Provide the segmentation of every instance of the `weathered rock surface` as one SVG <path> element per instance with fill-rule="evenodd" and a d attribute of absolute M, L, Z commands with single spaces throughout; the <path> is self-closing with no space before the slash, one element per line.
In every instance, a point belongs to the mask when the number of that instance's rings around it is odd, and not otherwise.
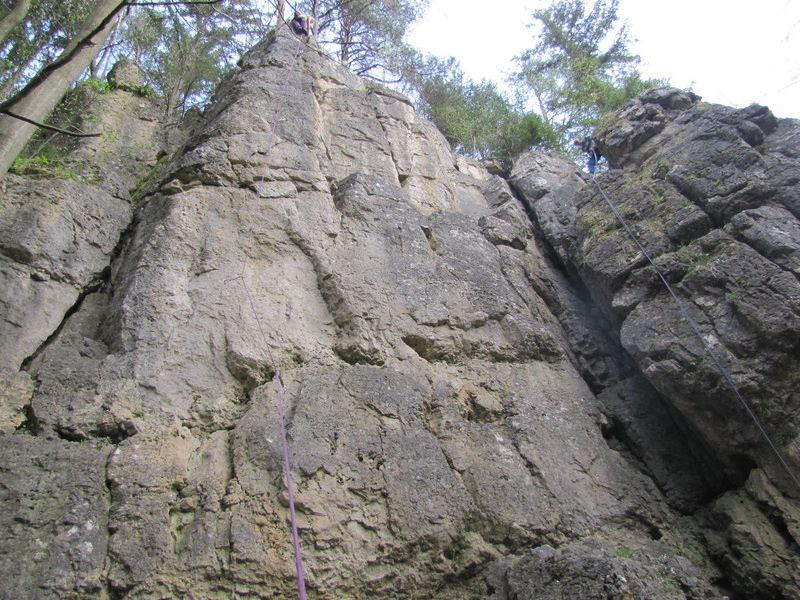
<path fill-rule="evenodd" d="M 119 73 L 120 87 L 102 95 L 81 87 L 70 99 L 69 124 L 77 130 L 101 132 L 101 136 L 73 141 L 68 163 L 74 170 L 74 179 L 33 179 L 11 175 L 4 178 L 0 207 L 0 343 L 0 369 L 17 370 L 25 359 L 31 357 L 86 295 L 101 285 L 120 237 L 132 219 L 131 194 L 148 172 L 162 148 L 157 109 L 153 101 L 134 93 L 123 84 L 131 79 Z"/>
<path fill-rule="evenodd" d="M 293 598 L 296 583 L 283 475 L 279 409 L 272 380 L 279 370 L 286 389 L 286 421 L 307 583 L 311 598 L 721 598 L 728 588 L 748 599 L 796 597 L 798 496 L 734 405 L 645 264 L 572 164 L 557 156 L 529 155 L 519 160 L 508 182 L 451 153 L 443 137 L 398 94 L 366 84 L 311 46 L 278 29 L 246 55 L 224 83 L 181 152 L 150 182 L 134 213 L 124 197 L 100 204 L 99 225 L 85 217 L 95 185 L 68 199 L 85 208 L 79 216 L 37 193 L 39 183 L 16 178 L 3 213 L 33 224 L 0 229 L 5 269 L 18 274 L 3 288 L 4 356 L 0 398 L 1 564 L 10 577 L 0 598 Z M 775 225 L 793 216 L 792 127 L 759 109 L 736 111 L 699 104 L 696 96 L 650 92 L 608 135 L 610 159 L 637 171 L 659 163 L 655 179 L 620 170 L 601 180 L 697 314 L 760 413 L 791 461 L 796 461 L 796 228 Z M 699 123 L 728 145 L 752 180 L 710 159 L 689 141 Z M 45 295 L 35 284 L 66 284 L 41 311 L 32 300 Z"/>
<path fill-rule="evenodd" d="M 766 493 L 753 493 L 751 483 L 715 502 L 705 523 L 715 556 L 746 596 L 791 597 L 798 594 L 798 536 L 787 524 L 797 522 L 800 492 L 796 474 L 800 471 L 800 398 L 797 394 L 800 292 L 795 263 L 798 226 L 791 199 L 797 194 L 797 154 L 787 147 L 800 131 L 800 121 L 778 121 L 762 106 L 738 110 L 701 103 L 697 97 L 674 90 L 653 90 L 617 114 L 601 132 L 611 165 L 623 167 L 600 176 L 578 194 L 569 196 L 571 220 L 560 228 L 541 228 L 570 271 L 578 274 L 607 315 L 620 323 L 620 341 L 640 371 L 669 404 L 668 413 L 677 411 L 682 434 L 704 448 L 696 456 L 708 456 L 705 472 L 680 469 L 681 478 L 699 476 L 706 485 L 679 488 L 701 490 L 709 497 L 732 482 L 752 482 L 754 475 L 782 500 L 769 502 Z M 657 412 L 647 408 L 645 419 L 634 417 L 648 394 L 617 395 L 611 387 L 600 396 L 609 411 L 623 421 L 626 434 L 676 507 L 697 502 L 683 492 L 669 494 L 676 480 L 658 457 L 648 457 L 655 438 L 641 432 Z M 613 214 L 611 201 L 679 297 L 680 305 L 669 294 L 645 256 Z M 721 373 L 717 360 L 729 374 L 730 382 Z M 674 456 L 668 465 L 682 464 Z M 621 411 L 620 399 L 630 406 Z M 658 443 L 660 451 L 671 446 Z"/>
<path fill-rule="evenodd" d="M 702 574 L 685 558 L 671 556 L 662 545 L 656 542 L 632 549 L 620 544 L 615 546 L 601 540 L 590 538 L 559 547 L 542 546 L 521 557 L 506 558 L 495 567 L 489 579 L 491 587 L 496 591 L 489 600 L 559 600 L 569 598 L 657 598 L 667 600 L 699 599 L 713 597 L 713 591 L 704 583 Z"/>
<path fill-rule="evenodd" d="M 110 451 L 108 445 L 94 442 L 81 445 L 61 440 L 47 440 L 26 435 L 12 435 L 2 438 L 3 459 L 0 468 L 0 501 L 3 507 L 3 525 L 0 537 L 0 566 L 4 570 L 1 598 L 76 598 L 99 597 L 106 588 L 104 581 L 108 547 L 109 493 L 106 482 L 106 465 Z"/>

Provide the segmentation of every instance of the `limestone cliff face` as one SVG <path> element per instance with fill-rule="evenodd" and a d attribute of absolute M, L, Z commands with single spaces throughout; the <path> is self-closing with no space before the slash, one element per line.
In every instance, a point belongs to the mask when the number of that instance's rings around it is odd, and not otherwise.
<path fill-rule="evenodd" d="M 517 188 L 530 204 L 543 233 L 567 272 L 579 277 L 619 334 L 619 341 L 635 365 L 632 375 L 604 385 L 599 397 L 609 415 L 620 424 L 635 453 L 644 461 L 673 507 L 698 516 L 710 552 L 742 596 L 791 597 L 798 592 L 798 472 L 800 465 L 798 353 L 800 346 L 800 294 L 797 265 L 800 236 L 797 197 L 800 163 L 794 144 L 800 134 L 800 122 L 789 120 L 778 122 L 766 108 L 754 106 L 741 110 L 701 103 L 696 96 L 674 90 L 652 90 L 614 116 L 599 133 L 613 169 L 575 194 L 553 196 L 524 187 L 537 166 L 528 157 L 516 165 Z M 684 443 L 703 445 L 704 464 L 679 466 L 670 450 L 665 464 L 663 451 L 681 442 L 663 428 L 661 401 L 652 399 L 650 384 L 677 414 Z M 679 305 L 611 210 L 610 199 L 678 296 Z M 727 382 L 708 347 L 731 378 Z"/>
<path fill-rule="evenodd" d="M 2 598 L 293 598 L 294 566 L 281 462 L 279 418 L 272 378 L 279 369 L 286 387 L 287 425 L 307 584 L 310 598 L 520 599 L 525 598 L 789 598 L 798 596 L 799 493 L 722 385 L 636 252 L 628 246 L 597 191 L 565 157 L 533 154 L 520 158 L 507 181 L 450 152 L 442 136 L 399 95 L 367 84 L 281 29 L 253 49 L 224 83 L 188 142 L 150 179 L 131 167 L 105 186 L 9 178 L 2 202 L 0 464 Z M 794 469 L 798 469 L 797 205 L 797 122 L 776 122 L 766 110 L 732 111 L 674 91 L 660 91 L 625 109 L 603 134 L 616 170 L 600 178 L 687 300 Z M 133 202 L 121 182 L 144 191 Z M 130 123 L 149 121 L 131 110 Z"/>

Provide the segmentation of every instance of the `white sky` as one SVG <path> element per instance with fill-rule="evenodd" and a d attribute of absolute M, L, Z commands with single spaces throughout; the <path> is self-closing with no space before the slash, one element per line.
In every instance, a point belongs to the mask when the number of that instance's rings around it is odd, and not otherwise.
<path fill-rule="evenodd" d="M 800 118 L 800 0 L 675 0 L 656 2 L 649 0 L 619 0 L 620 19 L 628 21 L 630 36 L 637 41 L 631 47 L 641 58 L 640 70 L 645 77 L 667 78 L 675 87 L 690 87 L 706 101 L 740 107 L 756 102 L 770 107 L 777 117 Z M 511 58 L 534 45 L 533 30 L 528 28 L 533 10 L 550 4 L 550 0 L 499 0 L 494 4 L 472 0 L 431 0 L 424 20 L 414 26 L 406 40 L 420 50 L 443 58 L 454 56 L 467 76 L 475 80 L 487 79 L 500 83 L 514 68 Z"/>

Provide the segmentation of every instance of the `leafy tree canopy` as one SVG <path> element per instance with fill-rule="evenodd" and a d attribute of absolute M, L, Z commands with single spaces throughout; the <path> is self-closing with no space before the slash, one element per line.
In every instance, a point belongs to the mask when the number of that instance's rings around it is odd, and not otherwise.
<path fill-rule="evenodd" d="M 646 89 L 662 82 L 654 80 L 643 80 L 636 67 L 640 58 L 632 53 L 627 25 L 618 23 L 618 0 L 595 0 L 590 8 L 584 0 L 555 0 L 549 7 L 533 11 L 536 45 L 516 58 L 519 69 L 512 77 L 523 94 L 528 94 L 538 113 L 558 134 L 561 149 L 566 149 L 570 139 L 589 133 L 604 113 L 616 109 Z"/>
<path fill-rule="evenodd" d="M 94 3 L 92 0 L 32 0 L 21 22 L 8 33 L 0 43 L 0 100 L 10 95 L 45 65 L 55 59 L 77 33 Z M 4 4 L 0 4 L 0 18 L 4 18 L 11 10 Z"/>
<path fill-rule="evenodd" d="M 264 33 L 264 16 L 249 2 L 224 3 L 221 9 L 214 5 L 192 4 L 170 4 L 142 7 L 127 17 L 114 50 L 114 58 L 125 56 L 132 59 L 144 70 L 147 82 L 165 101 L 166 117 L 180 116 L 191 106 L 201 105 L 207 100 L 224 74 L 233 68 L 241 53 L 257 39 L 257 35 Z"/>
<path fill-rule="evenodd" d="M 334 52 L 341 63 L 359 75 L 386 82 L 399 80 L 394 67 L 397 63 L 397 56 L 405 51 L 404 37 L 411 24 L 421 17 L 429 0 L 316 0 L 311 7 L 317 12 L 317 31 L 321 44 Z"/>
<path fill-rule="evenodd" d="M 440 129 L 455 151 L 476 158 L 495 158 L 508 165 L 515 156 L 534 147 L 553 148 L 556 140 L 552 130 L 540 116 L 533 113 L 526 113 L 503 96 L 494 84 L 487 81 L 475 82 L 467 78 L 454 58 L 443 60 L 430 56 L 423 56 L 417 53 L 406 56 L 406 67 L 402 71 L 405 91 L 413 98 L 418 109 Z"/>

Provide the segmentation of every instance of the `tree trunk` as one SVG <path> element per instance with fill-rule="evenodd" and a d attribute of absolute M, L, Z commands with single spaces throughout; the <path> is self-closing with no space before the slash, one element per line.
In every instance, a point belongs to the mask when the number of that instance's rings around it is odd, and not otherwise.
<path fill-rule="evenodd" d="M 113 16 L 125 7 L 126 2 L 118 0 L 98 0 L 93 9 L 76 36 L 64 50 L 58 59 L 46 67 L 24 88 L 15 96 L 0 105 L 0 110 L 9 111 L 37 122 L 43 122 L 76 80 L 90 64 L 101 48 L 113 25 Z M 4 176 L 36 130 L 36 126 L 14 118 L 6 114 L 0 114 L 0 179 Z"/>
<path fill-rule="evenodd" d="M 285 0 L 278 0 L 277 25 L 285 23 L 284 14 L 284 10 Z"/>
<path fill-rule="evenodd" d="M 0 41 L 3 41 L 16 26 L 22 22 L 27 13 L 31 3 L 31 0 L 17 0 L 9 12 L 0 22 Z"/>
<path fill-rule="evenodd" d="M 113 48 L 116 43 L 117 37 L 126 18 L 127 13 L 121 15 L 114 19 L 114 24 L 105 42 L 103 47 L 96 57 L 90 63 L 91 77 L 96 78 L 100 78 L 106 73 L 109 68 L 109 62 L 114 53 Z"/>
<path fill-rule="evenodd" d="M 347 22 L 343 22 L 341 26 L 341 31 L 340 38 L 341 42 L 340 51 L 340 65 L 349 66 L 350 44 L 350 24 Z"/>

